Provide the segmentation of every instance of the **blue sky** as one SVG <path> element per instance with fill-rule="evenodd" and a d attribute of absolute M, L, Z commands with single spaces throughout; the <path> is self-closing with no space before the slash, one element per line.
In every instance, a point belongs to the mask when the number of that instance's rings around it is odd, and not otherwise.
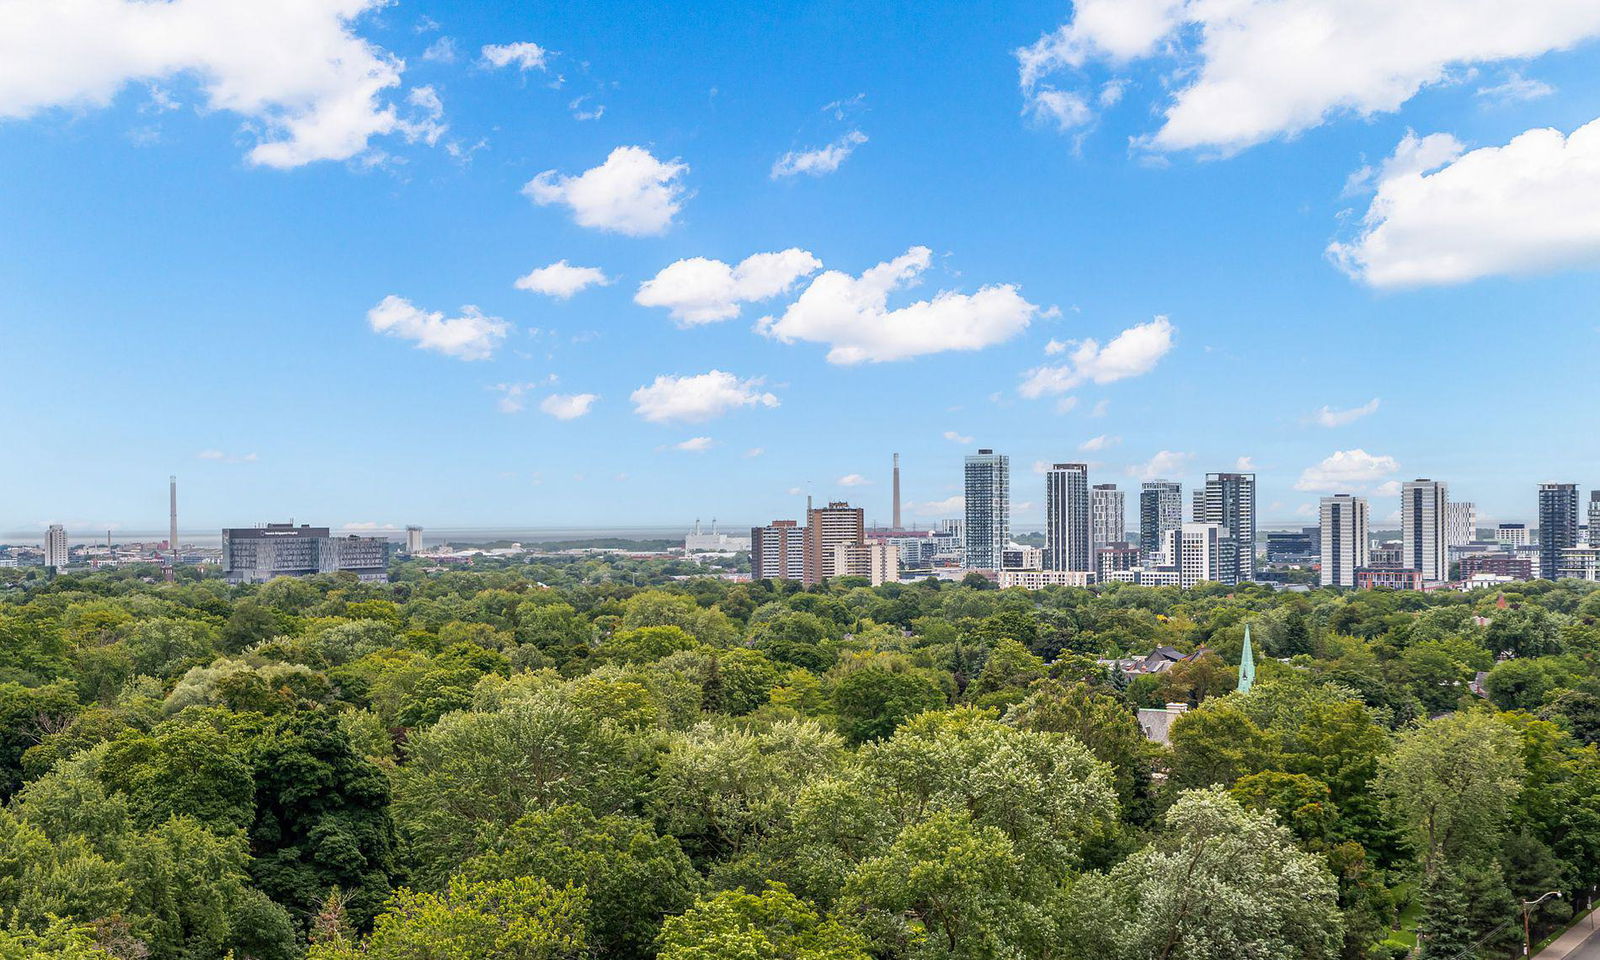
<path fill-rule="evenodd" d="M 1186 481 L 1245 462 L 1259 474 L 1263 519 L 1293 523 L 1325 492 L 1367 492 L 1379 519 L 1393 511 L 1392 480 L 1442 477 L 1487 520 L 1528 518 L 1540 480 L 1600 486 L 1600 436 L 1592 427 L 1600 214 L 1600 15 L 1589 2 L 1533 1 L 1507 26 L 1491 3 L 1241 2 L 1226 17 L 1186 0 L 1003 4 L 973 18 L 971 4 L 578 4 L 37 0 L 0 15 L 0 351 L 13 403 L 0 431 L 9 463 L 0 530 L 160 528 L 168 473 L 181 476 L 186 530 L 289 517 L 337 525 L 622 525 L 795 516 L 805 495 L 856 500 L 887 520 L 890 452 L 900 451 L 913 518 L 953 515 L 962 455 L 981 445 L 1010 453 L 1019 524 L 1043 514 L 1038 461 L 1091 460 L 1094 480 L 1134 486 L 1153 472 Z M 515 282 L 561 260 L 608 278 L 563 298 Z M 1333 39 L 1293 28 L 1344 17 Z"/>

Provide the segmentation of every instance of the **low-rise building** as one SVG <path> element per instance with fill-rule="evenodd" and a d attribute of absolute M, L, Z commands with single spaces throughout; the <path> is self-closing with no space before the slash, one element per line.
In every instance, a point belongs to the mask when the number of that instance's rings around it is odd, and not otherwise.
<path fill-rule="evenodd" d="M 348 572 L 367 582 L 387 582 L 390 545 L 386 538 L 353 535 L 334 538 L 327 527 L 270 523 L 260 527 L 223 529 L 222 534 L 222 564 L 224 576 L 231 583 L 263 583 L 280 576 L 305 576 L 323 573 Z"/>
<path fill-rule="evenodd" d="M 1087 587 L 1094 583 L 1095 578 L 1093 573 L 1088 571 L 1046 570 L 1003 570 L 999 572 L 998 583 L 1001 588 L 1019 587 L 1030 590 L 1038 590 L 1050 586 Z"/>
<path fill-rule="evenodd" d="M 1529 580 L 1533 578 L 1533 560 L 1528 557 L 1519 557 L 1512 554 L 1498 553 L 1500 554 L 1482 554 L 1462 557 L 1459 562 L 1459 578 L 1468 579 L 1478 575 L 1491 575 L 1512 580 Z"/>
<path fill-rule="evenodd" d="M 1382 567 L 1363 567 L 1356 570 L 1356 585 L 1358 589 L 1375 589 L 1412 590 L 1419 591 L 1423 589 L 1424 579 L 1421 571 L 1413 569 Z"/>

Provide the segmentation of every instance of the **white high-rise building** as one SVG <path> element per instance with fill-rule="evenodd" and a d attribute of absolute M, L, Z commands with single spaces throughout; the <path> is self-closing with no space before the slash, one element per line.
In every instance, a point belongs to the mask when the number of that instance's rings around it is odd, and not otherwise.
<path fill-rule="evenodd" d="M 1320 506 L 1321 582 L 1322 586 L 1356 587 L 1356 569 L 1367 566 L 1369 557 L 1368 504 L 1365 499 L 1344 494 L 1321 498 Z"/>
<path fill-rule="evenodd" d="M 1446 504 L 1446 545 L 1452 547 L 1464 546 L 1477 540 L 1477 517 L 1475 504 L 1471 502 L 1452 502 Z"/>
<path fill-rule="evenodd" d="M 1184 523 L 1179 530 L 1169 531 L 1164 549 L 1178 568 L 1180 588 L 1188 589 L 1207 581 L 1220 581 L 1222 574 L 1232 572 L 1222 569 L 1224 558 L 1223 544 L 1227 537 L 1222 525 L 1211 523 Z"/>
<path fill-rule="evenodd" d="M 63 569 L 68 565 L 69 552 L 68 539 L 62 524 L 50 524 L 46 532 L 44 543 L 44 565 L 49 568 Z"/>
<path fill-rule="evenodd" d="M 1114 484 L 1097 484 L 1091 488 L 1091 511 L 1092 547 L 1099 548 L 1115 543 L 1125 542 L 1126 536 L 1125 509 L 1125 494 Z"/>
<path fill-rule="evenodd" d="M 1448 557 L 1447 517 L 1448 493 L 1447 483 L 1426 479 L 1418 479 L 1403 483 L 1401 499 L 1403 562 L 1405 568 L 1420 571 L 1425 582 L 1442 582 L 1448 579 L 1449 566 Z"/>
<path fill-rule="evenodd" d="M 1523 546 L 1529 543 L 1529 533 L 1526 523 L 1502 523 L 1497 526 L 1494 537 L 1497 542 L 1509 544 L 1513 546 Z"/>
<path fill-rule="evenodd" d="M 1255 575 L 1256 507 L 1256 486 L 1254 473 L 1213 473 L 1207 475 L 1205 486 L 1194 493 L 1193 510 L 1195 522 L 1215 524 L 1221 527 L 1225 542 L 1221 547 L 1224 560 L 1216 578 L 1219 582 L 1235 584 L 1253 580 Z"/>
<path fill-rule="evenodd" d="M 422 539 L 423 527 L 412 525 L 408 525 L 405 530 L 406 538 L 405 542 L 406 546 L 406 553 L 414 555 L 420 553 L 422 549 Z"/>
<path fill-rule="evenodd" d="M 1600 547 L 1600 490 L 1592 490 L 1588 507 L 1588 542 L 1591 547 Z"/>
<path fill-rule="evenodd" d="M 1091 505 L 1086 463 L 1056 463 L 1046 472 L 1046 498 L 1047 504 L 1045 569 L 1056 570 L 1087 571 L 1092 569 L 1091 532 Z"/>
<path fill-rule="evenodd" d="M 980 449 L 976 454 L 965 457 L 965 559 L 964 566 L 969 569 L 996 570 L 1001 569 L 1001 555 L 1010 537 L 1009 457 L 987 449 Z"/>

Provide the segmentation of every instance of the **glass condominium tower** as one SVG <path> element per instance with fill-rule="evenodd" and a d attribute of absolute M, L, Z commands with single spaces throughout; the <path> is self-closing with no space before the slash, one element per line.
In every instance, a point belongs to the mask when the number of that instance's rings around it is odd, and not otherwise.
<path fill-rule="evenodd" d="M 1087 465 L 1083 463 L 1055 463 L 1046 473 L 1047 517 L 1045 568 L 1050 570 L 1069 571 L 1088 571 L 1092 569 L 1091 504 Z"/>
<path fill-rule="evenodd" d="M 1010 537 L 1009 457 L 989 449 L 980 449 L 976 454 L 965 457 L 965 568 L 981 570 L 1000 570 L 1001 554 Z"/>

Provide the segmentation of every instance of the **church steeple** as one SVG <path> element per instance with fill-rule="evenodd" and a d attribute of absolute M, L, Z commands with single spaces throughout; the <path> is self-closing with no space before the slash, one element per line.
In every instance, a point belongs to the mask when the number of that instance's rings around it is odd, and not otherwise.
<path fill-rule="evenodd" d="M 1244 641 L 1238 675 L 1237 692 L 1242 693 L 1248 693 L 1253 685 L 1256 672 L 1250 630 L 1250 626 L 1246 623 L 1244 633 Z"/>

